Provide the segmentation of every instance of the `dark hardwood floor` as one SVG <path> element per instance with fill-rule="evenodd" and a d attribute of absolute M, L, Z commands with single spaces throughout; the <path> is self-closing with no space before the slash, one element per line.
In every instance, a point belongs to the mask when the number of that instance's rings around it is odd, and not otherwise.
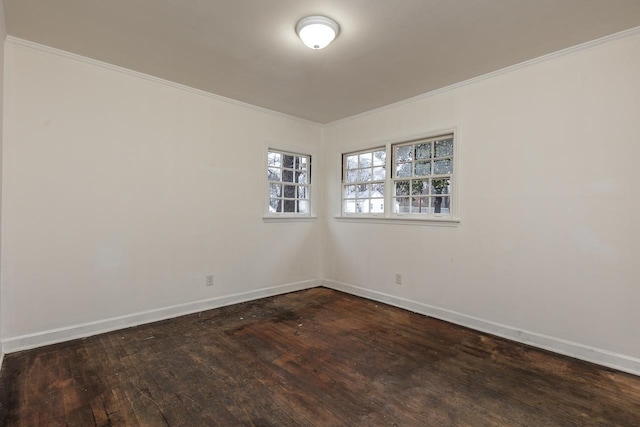
<path fill-rule="evenodd" d="M 283 426 L 292 425 L 315 426 L 452 426 L 581 426 L 640 426 L 640 378 L 528 347 L 389 306 L 323 288 L 317 288 L 218 309 L 56 345 L 6 355 L 0 378 L 0 426 L 106 426 L 110 425 L 179 426 Z"/>

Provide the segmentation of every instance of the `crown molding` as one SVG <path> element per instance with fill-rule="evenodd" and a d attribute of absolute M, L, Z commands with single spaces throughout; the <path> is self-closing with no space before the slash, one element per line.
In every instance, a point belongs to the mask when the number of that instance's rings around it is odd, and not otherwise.
<path fill-rule="evenodd" d="M 295 121 L 322 128 L 324 126 L 317 122 L 273 110 L 219 95 L 192 87 L 119 66 L 80 55 L 45 45 L 12 36 L 6 36 L 6 43 L 12 45 L 38 51 L 95 66 L 166 86 L 236 106 Z"/>
<path fill-rule="evenodd" d="M 494 71 L 475 77 L 418 95 L 347 117 L 324 124 L 327 128 L 364 117 L 375 114 L 404 105 L 416 102 L 444 93 L 452 91 L 476 83 L 526 68 L 561 57 L 569 55 L 601 45 L 640 34 L 640 26 L 638 26 L 573 46 Z"/>

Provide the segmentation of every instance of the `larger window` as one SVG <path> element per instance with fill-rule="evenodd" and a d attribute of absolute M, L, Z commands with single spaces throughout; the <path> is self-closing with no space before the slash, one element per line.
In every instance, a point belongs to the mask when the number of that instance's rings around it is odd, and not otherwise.
<path fill-rule="evenodd" d="M 407 216 L 426 219 L 430 218 L 443 219 L 452 218 L 455 205 L 454 197 L 454 133 L 397 143 L 390 143 L 385 146 L 342 154 L 342 213 L 346 216 L 381 216 L 386 217 Z"/>
<path fill-rule="evenodd" d="M 267 155 L 267 169 L 269 204 L 268 209 L 270 215 L 289 214 L 310 215 L 310 187 L 311 165 L 311 156 L 269 149 Z"/>

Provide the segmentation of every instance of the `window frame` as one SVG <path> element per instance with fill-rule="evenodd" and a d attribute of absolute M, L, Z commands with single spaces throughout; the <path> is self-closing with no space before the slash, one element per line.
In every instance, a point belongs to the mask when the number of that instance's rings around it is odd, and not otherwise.
<path fill-rule="evenodd" d="M 387 204 L 387 185 L 388 163 L 386 146 L 383 145 L 372 148 L 342 153 L 341 158 L 341 211 L 344 216 L 354 216 L 358 217 L 362 216 L 383 217 L 385 213 Z M 348 170 L 345 158 L 350 156 L 370 153 L 374 153 L 380 151 L 385 151 L 385 162 L 383 166 L 385 171 L 385 180 L 375 180 L 347 182 L 346 179 Z M 346 212 L 345 206 L 346 200 L 353 200 L 357 202 L 358 197 L 350 198 L 345 197 L 346 187 L 352 185 L 370 185 L 382 182 L 384 186 L 383 198 L 378 198 L 366 197 L 361 199 L 372 200 L 382 199 L 384 208 L 382 212 L 376 213 L 371 213 L 369 207 L 369 212 L 365 213 L 351 212 Z M 373 169 L 381 165 L 375 165 L 372 160 L 371 166 L 365 168 L 361 167 L 352 170 L 360 170 L 370 168 L 373 177 Z"/>
<path fill-rule="evenodd" d="M 417 224 L 424 225 L 455 225 L 460 223 L 460 209 L 459 202 L 460 190 L 458 185 L 461 173 L 460 152 L 460 132 L 457 126 L 404 137 L 395 138 L 390 140 L 374 142 L 370 144 L 343 148 L 337 153 L 339 174 L 339 213 L 334 217 L 339 220 L 371 222 Z M 398 212 L 394 212 L 395 184 L 396 179 L 395 168 L 395 156 L 394 147 L 410 144 L 414 145 L 422 141 L 434 141 L 449 135 L 453 136 L 453 153 L 451 157 L 453 164 L 453 169 L 450 175 L 449 194 L 450 201 L 449 214 Z M 386 153 L 384 212 L 379 214 L 359 213 L 346 213 L 345 208 L 345 202 L 344 191 L 346 183 L 344 179 L 345 168 L 344 161 L 346 155 L 378 151 L 377 150 L 384 148 Z M 429 179 L 433 175 L 429 175 L 422 178 L 417 178 L 412 176 L 407 179 Z M 430 157 L 432 165 L 434 158 Z"/>
<path fill-rule="evenodd" d="M 302 221 L 315 219 L 314 210 L 315 209 L 313 185 L 314 177 L 314 168 L 313 164 L 315 153 L 308 150 L 301 150 L 300 147 L 284 147 L 279 144 L 266 144 L 262 160 L 263 164 L 264 194 L 264 208 L 263 219 L 266 223 L 272 220 L 283 220 Z M 272 212 L 270 203 L 271 197 L 270 187 L 274 182 L 269 179 L 269 168 L 272 167 L 269 163 L 269 155 L 271 152 L 298 157 L 303 157 L 307 158 L 307 184 L 291 183 L 297 187 L 305 186 L 307 190 L 307 199 L 299 198 L 296 189 L 296 197 L 287 199 L 296 201 L 305 200 L 308 202 L 308 207 L 307 212 Z M 279 167 L 281 169 L 296 169 L 294 168 L 285 168 L 284 165 Z M 285 181 L 279 181 L 283 186 L 283 193 Z M 283 201 L 285 200 L 284 193 L 281 197 Z"/>

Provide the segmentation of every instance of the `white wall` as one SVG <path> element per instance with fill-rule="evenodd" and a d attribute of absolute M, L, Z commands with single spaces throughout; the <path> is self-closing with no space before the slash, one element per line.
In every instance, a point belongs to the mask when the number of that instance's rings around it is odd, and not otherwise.
<path fill-rule="evenodd" d="M 326 129 L 326 186 L 325 277 L 331 286 L 374 297 L 509 336 L 584 357 L 595 348 L 594 361 L 613 353 L 604 363 L 629 362 L 623 368 L 640 372 L 640 223 L 640 187 L 637 176 L 640 153 L 640 35 L 635 35 L 573 52 L 434 95 L 334 123 Z M 341 151 L 457 125 L 460 129 L 459 165 L 461 221 L 458 227 L 444 227 L 340 222 L 331 218 L 340 212 L 340 191 L 337 158 Z M 404 285 L 394 285 L 394 272 L 404 273 Z"/>
<path fill-rule="evenodd" d="M 2 216 L 2 163 L 3 141 L 3 116 L 4 94 L 4 67 L 5 49 L 6 27 L 4 11 L 4 2 L 0 0 L 0 223 Z M 0 368 L 2 364 L 2 357 L 3 353 L 2 342 L 2 290 L 0 284 Z M 0 244 L 0 260 L 2 253 Z M 0 243 L 1 241 L 1 226 L 0 228 Z M 1 265 L 0 267 L 0 277 L 1 275 Z"/>
<path fill-rule="evenodd" d="M 54 330 L 175 305 L 242 293 L 249 298 L 265 294 L 252 291 L 280 285 L 313 286 L 321 276 L 319 237 L 321 225 L 317 222 L 291 223 L 263 223 L 266 141 L 311 151 L 321 145 L 322 127 L 308 122 L 228 102 L 129 73 L 40 49 L 10 39 L 7 43 L 7 131 L 4 148 L 4 179 L 2 237 L 2 336 L 13 348 L 66 338 L 84 329 L 57 336 Z M 204 287 L 206 273 L 215 273 L 215 287 Z M 106 322 L 105 327 L 120 325 Z"/>

